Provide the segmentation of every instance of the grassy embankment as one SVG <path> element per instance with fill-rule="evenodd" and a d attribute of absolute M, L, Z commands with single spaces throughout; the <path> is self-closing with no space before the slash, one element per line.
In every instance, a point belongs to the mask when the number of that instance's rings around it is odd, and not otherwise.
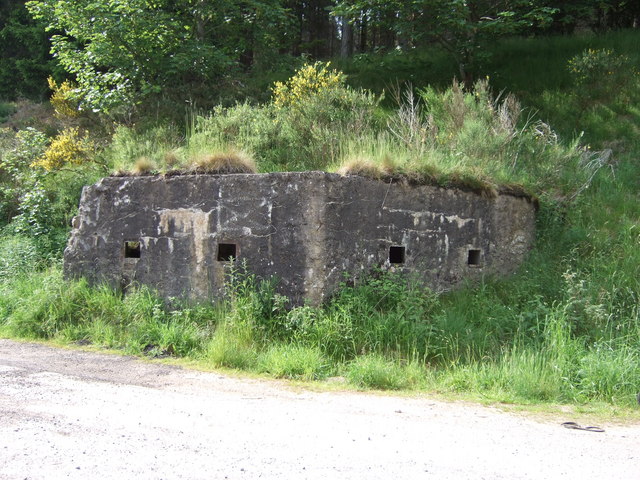
<path fill-rule="evenodd" d="M 595 404 L 632 408 L 640 385 L 640 239 L 638 189 L 640 145 L 640 85 L 633 69 L 639 68 L 638 32 L 622 32 L 605 37 L 511 40 L 498 44 L 484 67 L 494 93 L 505 90 L 496 100 L 483 82 L 470 94 L 450 84 L 451 69 L 443 57 L 423 52 L 410 56 L 363 57 L 344 67 L 354 85 L 377 89 L 410 79 L 414 86 L 439 85 L 444 91 L 425 87 L 393 109 L 380 107 L 378 97 L 337 84 L 301 99 L 285 91 L 282 102 L 256 106 L 244 104 L 191 118 L 186 138 L 175 126 L 158 126 L 141 131 L 120 127 L 99 158 L 106 169 L 143 172 L 207 165 L 206 153 L 235 149 L 253 157 L 260 171 L 287 169 L 341 169 L 375 176 L 404 175 L 445 185 L 463 185 L 491 194 L 498 184 L 513 184 L 540 197 L 537 245 L 518 274 L 505 280 L 490 279 L 452 293 L 436 294 L 387 276 L 345 288 L 323 308 L 286 308 L 286 301 L 273 293 L 272 286 L 237 272 L 227 300 L 215 304 L 168 306 L 143 288 L 124 296 L 104 288 L 90 288 L 83 282 L 64 283 L 60 275 L 61 228 L 52 226 L 36 237 L 13 224 L 43 221 L 26 215 L 38 208 L 20 210 L 22 217 L 5 227 L 0 242 L 0 332 L 10 336 L 53 339 L 65 342 L 83 341 L 136 354 L 170 354 L 213 365 L 261 372 L 278 377 L 317 379 L 340 375 L 357 387 L 428 390 L 505 402 Z M 80 184 L 103 174 L 93 166 L 45 175 L 40 184 L 49 197 L 49 219 L 68 220 Z M 567 62 L 587 48 L 614 48 L 612 54 L 589 53 L 570 70 Z M 5 152 L 19 147 L 6 139 Z"/>

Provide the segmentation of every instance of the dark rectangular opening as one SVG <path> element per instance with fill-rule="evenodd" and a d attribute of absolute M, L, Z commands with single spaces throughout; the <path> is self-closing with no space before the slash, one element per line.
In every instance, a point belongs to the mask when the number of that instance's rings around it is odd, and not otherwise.
<path fill-rule="evenodd" d="M 469 266 L 477 266 L 481 265 L 481 250 L 479 249 L 470 249 L 468 252 L 468 262 L 467 262 Z"/>
<path fill-rule="evenodd" d="M 403 264 L 405 261 L 405 246 L 390 246 L 389 253 L 389 264 Z"/>
<path fill-rule="evenodd" d="M 137 241 L 124 241 L 124 258 L 140 258 L 141 252 L 141 242 Z"/>
<path fill-rule="evenodd" d="M 217 261 L 231 261 L 236 258 L 237 254 L 237 248 L 236 244 L 228 243 L 219 243 L 218 246 Z"/>

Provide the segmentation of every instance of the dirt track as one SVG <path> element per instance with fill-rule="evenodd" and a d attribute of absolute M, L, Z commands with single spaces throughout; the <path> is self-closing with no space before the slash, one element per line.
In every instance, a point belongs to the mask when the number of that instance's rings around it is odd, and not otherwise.
<path fill-rule="evenodd" d="M 322 393 L 296 391 L 276 382 L 234 379 L 219 374 L 197 372 L 115 356 L 50 348 L 45 346 L 0 340 L 0 479 L 113 478 L 168 479 L 411 479 L 640 479 L 640 426 L 605 426 L 605 434 L 564 429 L 556 422 L 542 422 L 480 406 L 354 393 Z"/>

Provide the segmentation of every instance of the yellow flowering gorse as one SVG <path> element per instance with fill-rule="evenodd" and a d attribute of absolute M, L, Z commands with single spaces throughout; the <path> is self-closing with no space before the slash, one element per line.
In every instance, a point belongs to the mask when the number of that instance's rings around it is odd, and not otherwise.
<path fill-rule="evenodd" d="M 91 149 L 91 144 L 86 135 L 82 137 L 79 132 L 78 127 L 65 129 L 53 139 L 49 146 L 42 156 L 31 165 L 41 167 L 48 171 L 55 170 L 67 165 L 78 165 L 84 163 L 89 157 Z"/>
<path fill-rule="evenodd" d="M 272 89 L 274 105 L 279 108 L 286 107 L 296 107 L 300 106 L 311 97 L 342 87 L 345 82 L 345 74 L 334 69 L 331 71 L 329 63 L 319 62 L 312 64 L 308 64 L 299 69 L 287 82 L 275 82 Z"/>
<path fill-rule="evenodd" d="M 76 118 L 79 114 L 76 103 L 72 97 L 74 86 L 67 80 L 58 85 L 56 81 L 52 77 L 48 77 L 48 84 L 53 93 L 50 98 L 50 102 L 54 110 L 56 117 L 61 118 Z"/>

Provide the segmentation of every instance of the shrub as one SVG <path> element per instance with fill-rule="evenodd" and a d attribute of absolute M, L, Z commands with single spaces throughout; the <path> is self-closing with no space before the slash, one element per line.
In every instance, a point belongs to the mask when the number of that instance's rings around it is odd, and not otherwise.
<path fill-rule="evenodd" d="M 639 75 L 628 56 L 615 54 L 614 49 L 587 49 L 570 59 L 568 63 L 568 68 L 576 87 L 576 92 L 585 106 L 592 105 L 598 102 L 605 102 L 614 100 L 628 93 L 630 88 L 639 81 Z"/>
<path fill-rule="evenodd" d="M 71 127 L 64 130 L 53 139 L 41 158 L 35 161 L 32 165 L 41 167 L 48 171 L 59 169 L 64 166 L 71 165 L 80 165 L 90 160 L 93 149 L 93 145 L 86 133 L 82 137 L 77 127 Z"/>
<path fill-rule="evenodd" d="M 36 204 L 43 205 L 43 190 L 42 186 L 43 174 L 30 166 L 47 150 L 48 138 L 41 132 L 33 128 L 27 128 L 17 132 L 8 142 L 4 152 L 0 151 L 0 209 L 4 222 L 9 222 L 14 217 L 19 214 L 29 215 L 29 204 Z M 36 213 L 34 217 L 40 217 Z"/>
<path fill-rule="evenodd" d="M 325 94 L 328 92 L 337 90 L 344 89 L 346 78 L 344 74 L 335 70 L 330 70 L 330 63 L 317 62 L 305 65 L 296 71 L 294 75 L 286 82 L 275 82 L 272 88 L 273 94 L 273 102 L 276 107 L 285 107 L 300 108 L 313 97 Z"/>
<path fill-rule="evenodd" d="M 49 198 L 40 181 L 36 181 L 32 186 L 31 189 L 23 194 L 19 206 L 19 214 L 13 220 L 14 231 L 19 234 L 27 235 L 37 237 L 49 233 L 51 229 L 52 206 Z"/>
<path fill-rule="evenodd" d="M 47 81 L 50 89 L 52 90 L 52 94 L 50 98 L 50 102 L 54 110 L 56 117 L 64 119 L 67 118 L 74 118 L 79 116 L 78 102 L 74 97 L 74 86 L 68 79 L 59 84 L 51 77 L 48 77 Z"/>

